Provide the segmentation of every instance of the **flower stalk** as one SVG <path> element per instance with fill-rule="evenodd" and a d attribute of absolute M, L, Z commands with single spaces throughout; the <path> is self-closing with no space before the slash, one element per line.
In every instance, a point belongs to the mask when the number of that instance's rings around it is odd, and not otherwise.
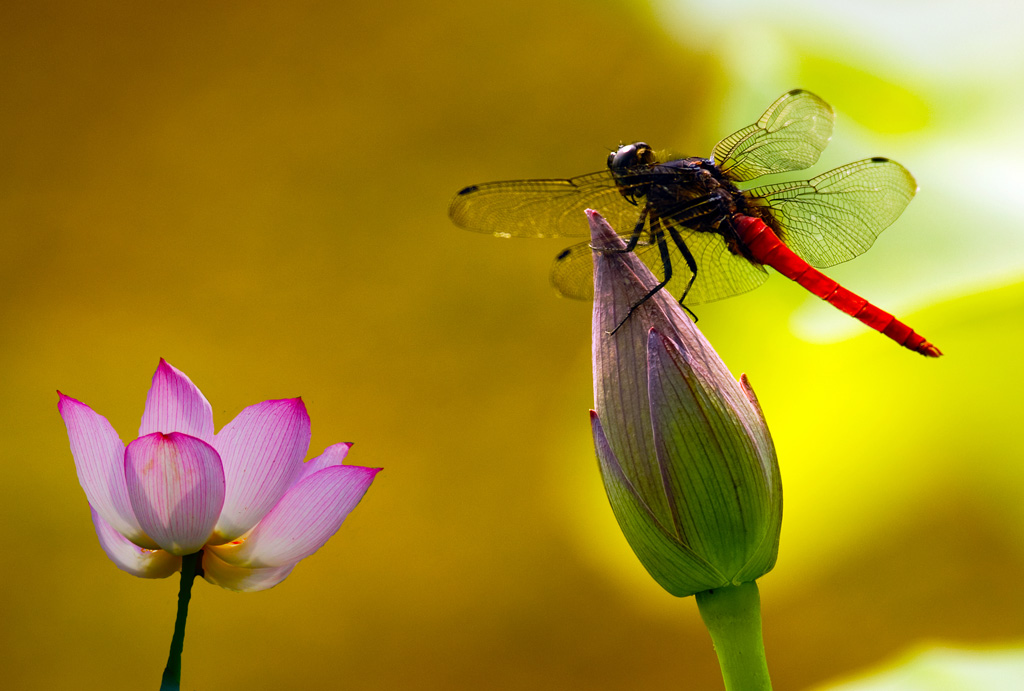
<path fill-rule="evenodd" d="M 180 690 L 181 662 L 187 617 L 193 583 L 201 568 L 202 550 L 183 557 L 181 571 L 176 618 L 168 660 L 161 680 L 160 691 L 176 691 Z"/>
<path fill-rule="evenodd" d="M 737 586 L 729 586 L 697 593 L 695 597 L 701 616 L 710 634 L 719 662 L 726 691 L 772 691 L 763 644 L 759 593 L 756 582 L 748 582 Z"/>

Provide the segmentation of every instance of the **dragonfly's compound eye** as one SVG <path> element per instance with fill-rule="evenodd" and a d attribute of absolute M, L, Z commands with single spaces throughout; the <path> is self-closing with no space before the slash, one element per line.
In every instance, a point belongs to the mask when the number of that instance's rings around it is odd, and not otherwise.
<path fill-rule="evenodd" d="M 622 171 L 631 169 L 643 164 L 649 164 L 654 162 L 654 154 L 648 145 L 643 142 L 636 142 L 632 144 L 620 146 L 617 151 L 609 155 L 608 166 L 612 171 Z"/>

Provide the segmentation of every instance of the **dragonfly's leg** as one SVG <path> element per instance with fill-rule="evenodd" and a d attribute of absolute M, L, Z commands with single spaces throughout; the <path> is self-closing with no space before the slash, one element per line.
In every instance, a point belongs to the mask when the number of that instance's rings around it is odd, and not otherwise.
<path fill-rule="evenodd" d="M 680 305 L 684 307 L 694 318 L 694 322 L 698 321 L 695 314 L 685 306 L 684 301 L 689 292 L 692 287 L 698 272 L 697 264 L 693 255 L 684 241 L 675 228 L 668 226 L 667 229 L 674 243 L 678 248 L 683 256 L 691 273 L 690 279 L 679 300 Z"/>
<path fill-rule="evenodd" d="M 626 245 L 625 250 L 627 252 L 631 252 L 636 248 L 648 219 L 650 209 L 650 205 L 645 205 L 637 222 L 635 225 L 630 238 Z"/>
<path fill-rule="evenodd" d="M 664 274 L 663 280 L 647 293 L 637 302 L 631 306 L 626 315 L 615 327 L 612 331 L 608 332 L 611 335 L 615 334 L 618 330 L 632 315 L 636 310 L 666 285 L 671 279 L 673 274 L 671 258 L 669 252 L 668 246 L 663 233 L 658 231 L 657 236 L 657 242 L 661 259 L 663 264 Z"/>
<path fill-rule="evenodd" d="M 632 252 L 636 247 L 641 237 L 648 218 L 650 208 L 649 205 L 645 205 L 625 247 L 620 249 L 618 248 L 592 248 L 602 252 L 617 253 Z"/>

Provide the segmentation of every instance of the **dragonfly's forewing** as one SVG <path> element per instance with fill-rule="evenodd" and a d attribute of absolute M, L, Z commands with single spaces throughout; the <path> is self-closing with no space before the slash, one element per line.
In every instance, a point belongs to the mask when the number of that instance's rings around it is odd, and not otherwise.
<path fill-rule="evenodd" d="M 721 140 L 713 149 L 713 162 L 733 181 L 747 181 L 764 175 L 804 169 L 816 163 L 831 137 L 834 121 L 834 113 L 829 105 L 812 93 L 801 90 L 793 90 L 783 95 L 770 106 L 757 122 Z"/>
<path fill-rule="evenodd" d="M 851 163 L 806 181 L 783 183 L 754 188 L 744 193 L 755 204 L 767 204 L 781 227 L 780 237 L 794 251 L 815 267 L 824 268 L 852 259 L 869 249 L 879 234 L 899 216 L 913 198 L 917 188 L 915 180 L 902 165 L 885 158 L 871 158 Z"/>
<path fill-rule="evenodd" d="M 585 237 L 589 235 L 589 225 L 584 212 L 588 208 L 598 210 L 618 232 L 625 234 L 631 233 L 641 211 L 626 200 L 618 190 L 610 172 L 606 170 L 568 179 L 523 180 L 487 183 L 468 187 L 456 194 L 449 206 L 449 216 L 459 227 L 503 237 L 532 237 L 536 238 Z"/>

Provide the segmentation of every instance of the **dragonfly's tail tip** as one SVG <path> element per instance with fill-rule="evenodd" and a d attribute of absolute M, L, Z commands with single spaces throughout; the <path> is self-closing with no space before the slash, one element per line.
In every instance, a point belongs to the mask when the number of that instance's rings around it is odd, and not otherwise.
<path fill-rule="evenodd" d="M 923 342 L 916 350 L 921 354 L 927 357 L 937 358 L 943 355 L 942 351 L 935 346 L 927 342 Z"/>

